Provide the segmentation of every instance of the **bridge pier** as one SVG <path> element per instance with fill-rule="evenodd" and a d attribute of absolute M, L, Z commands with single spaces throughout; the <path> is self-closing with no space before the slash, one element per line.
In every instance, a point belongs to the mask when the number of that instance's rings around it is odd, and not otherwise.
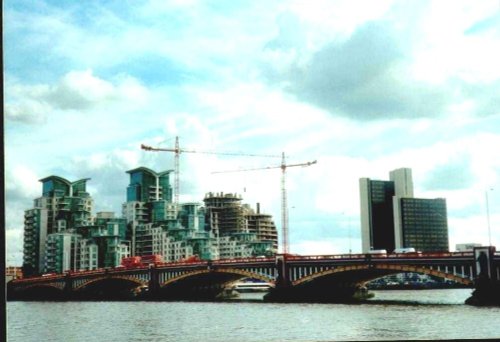
<path fill-rule="evenodd" d="M 148 284 L 147 295 L 146 293 L 143 298 L 153 300 L 158 298 L 160 290 L 159 270 L 153 265 L 149 270 L 149 274 L 150 278 Z"/>
<path fill-rule="evenodd" d="M 63 296 L 63 297 L 66 300 L 71 300 L 74 294 L 73 289 L 73 281 L 69 273 L 69 272 L 65 275 L 64 279 Z"/>
<path fill-rule="evenodd" d="M 500 306 L 500 281 L 484 278 L 480 278 L 475 281 L 475 289 L 473 292 L 471 297 L 467 299 L 465 303 L 470 305 L 479 306 Z"/>
<path fill-rule="evenodd" d="M 264 301 L 283 302 L 288 302 L 292 301 L 292 299 L 297 297 L 294 292 L 291 282 L 289 278 L 290 267 L 286 262 L 286 255 L 276 255 L 276 265 L 277 275 L 275 283 L 275 287 L 270 289 L 268 293 L 264 297 Z"/>
<path fill-rule="evenodd" d="M 499 266 L 494 264 L 495 247 L 491 246 L 486 247 L 478 247 L 474 248 L 474 259 L 475 257 L 474 270 L 475 277 L 474 286 L 475 290 L 473 292 L 471 297 L 466 300 L 466 304 L 477 306 L 500 306 L 500 278 L 498 268 Z"/>

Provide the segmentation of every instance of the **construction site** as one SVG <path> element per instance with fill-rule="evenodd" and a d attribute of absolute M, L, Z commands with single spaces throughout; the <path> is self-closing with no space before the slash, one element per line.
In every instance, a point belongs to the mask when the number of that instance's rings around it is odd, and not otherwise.
<path fill-rule="evenodd" d="M 241 214 L 241 198 L 235 196 L 219 194 L 214 196 L 211 192 L 204 200 L 205 206 L 215 213 L 215 218 L 209 216 L 209 220 L 217 220 L 222 233 L 250 232 L 249 229 L 254 229 L 253 232 L 263 239 L 270 239 L 277 242 L 272 244 L 277 252 L 278 248 L 277 235 L 273 233 L 269 223 L 273 218 L 269 215 L 263 215 L 269 218 L 265 221 L 260 213 L 260 205 L 257 204 L 256 213 L 248 217 L 251 219 L 242 219 L 246 215 Z M 213 172 L 217 173 L 240 172 L 247 172 L 261 170 L 281 169 L 281 224 L 280 253 L 289 254 L 289 238 L 288 215 L 286 180 L 286 170 L 291 167 L 306 167 L 317 163 L 316 160 L 308 162 L 291 164 L 286 164 L 285 153 L 281 152 L 281 164 L 257 168 Z M 176 136 L 174 148 L 156 148 L 142 144 L 141 149 L 152 152 L 169 152 L 175 154 L 174 165 L 174 203 L 178 206 L 180 189 L 179 190 L 180 167 L 179 157 L 181 153 L 195 153 L 234 156 L 259 157 L 269 157 L 276 158 L 280 155 L 264 155 L 248 153 L 234 152 L 201 151 L 197 150 L 180 148 L 179 143 L 179 138 Z M 257 227 L 264 226 L 261 228 L 248 228 L 253 226 Z M 260 222 L 269 222 L 266 224 Z"/>
<path fill-rule="evenodd" d="M 252 154 L 181 149 L 177 137 L 174 148 L 158 148 L 142 145 L 142 149 L 147 152 L 165 152 L 174 154 L 174 170 L 155 171 L 143 166 L 125 172 L 131 177 L 126 190 L 126 202 L 122 204 L 121 216 L 109 211 L 92 214 L 94 201 L 86 189 L 87 178 L 73 182 L 57 176 L 42 178 L 43 188 L 42 196 L 35 200 L 35 207 L 25 212 L 24 266 L 31 274 L 58 273 L 119 266 L 124 259 L 136 257 L 148 258 L 153 257 L 166 262 L 172 262 L 192 259 L 211 260 L 273 256 L 279 253 L 289 254 L 287 197 L 285 179 L 287 168 L 314 165 L 316 161 L 294 164 L 286 164 L 284 154 L 269 156 Z M 233 156 L 282 158 L 280 164 L 260 168 L 223 171 L 217 173 L 236 172 L 250 172 L 256 170 L 281 170 L 281 211 L 280 234 L 271 213 L 262 213 L 259 202 L 252 206 L 243 202 L 241 195 L 234 193 L 208 192 L 200 202 L 179 203 L 180 185 L 180 167 L 179 158 L 181 153 L 203 153 Z M 40 207 L 37 203 L 55 203 L 52 207 Z M 71 208 L 65 203 L 75 203 Z M 51 219 L 38 219 L 46 217 Z"/>

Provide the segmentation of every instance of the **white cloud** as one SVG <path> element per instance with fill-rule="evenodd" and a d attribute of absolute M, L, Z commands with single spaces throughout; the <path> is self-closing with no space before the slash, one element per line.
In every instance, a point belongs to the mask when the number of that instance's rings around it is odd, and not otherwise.
<path fill-rule="evenodd" d="M 91 105 L 101 102 L 110 101 L 114 92 L 113 85 L 108 82 L 98 78 L 93 75 L 91 70 L 86 70 L 84 71 L 72 71 L 63 76 L 57 85 L 50 91 L 49 100 L 57 107 L 64 109 L 84 109 Z"/>
<path fill-rule="evenodd" d="M 499 37 L 488 35 L 479 36 L 474 34 L 464 35 L 467 30 L 476 23 L 498 12 L 498 4 L 493 1 L 487 1 L 475 4 L 465 1 L 440 1 L 429 3 L 430 7 L 422 17 L 419 25 L 421 30 L 420 46 L 415 55 L 414 75 L 418 79 L 424 79 L 440 83 L 447 79 L 460 77 L 465 80 L 473 82 L 486 82 L 499 79 L 500 74 L 496 62 L 500 57 L 500 48 L 494 43 Z"/>
<path fill-rule="evenodd" d="M 8 80 L 6 94 L 6 117 L 10 120 L 33 124 L 45 124 L 49 122 L 60 120 L 54 118 L 63 115 L 67 118 L 72 114 L 68 114 L 69 110 L 91 113 L 95 115 L 91 110 L 105 110 L 116 109 L 124 107 L 129 112 L 144 105 L 148 99 L 148 90 L 136 80 L 129 76 L 123 75 L 117 78 L 114 83 L 95 76 L 91 70 L 80 71 L 74 70 L 64 75 L 58 82 L 52 85 L 48 84 L 41 84 L 33 85 L 23 84 L 18 80 Z M 83 124 L 90 123 L 95 126 L 95 123 L 88 120 L 79 120 Z M 99 121 L 105 121 L 106 117 L 100 117 Z M 65 130 L 59 130 L 60 134 L 65 134 Z"/>
<path fill-rule="evenodd" d="M 50 111 L 50 107 L 48 105 L 27 99 L 21 103 L 9 104 L 5 104 L 5 114 L 6 118 L 14 122 L 18 121 L 19 122 L 30 124 L 42 124 L 46 122 L 46 117 Z"/>
<path fill-rule="evenodd" d="M 38 99 L 47 94 L 49 90 L 47 85 L 25 86 L 18 80 L 12 80 L 7 77 L 5 91 L 6 100 L 5 105 L 5 114 L 7 121 L 20 122 L 28 124 L 42 124 L 47 121 L 47 117 L 52 109 L 50 105 Z"/>
<path fill-rule="evenodd" d="M 485 211 L 484 214 L 457 219 L 453 217 L 449 218 L 449 233 L 450 249 L 455 249 L 456 244 L 465 243 L 479 243 L 485 246 L 489 245 L 489 234 L 486 213 Z M 490 229 L 492 245 L 499 246 L 500 242 L 500 215 L 494 215 L 490 217 Z"/>
<path fill-rule="evenodd" d="M 7 169 L 7 173 L 5 179 L 6 180 L 5 187 L 7 194 L 11 193 L 21 194 L 29 198 L 33 198 L 40 193 L 39 188 L 39 178 L 36 173 L 25 165 L 18 165 Z"/>
<path fill-rule="evenodd" d="M 334 238 L 326 241 L 324 239 L 320 240 L 309 240 L 303 241 L 296 243 L 291 244 L 290 249 L 292 254 L 313 255 L 326 255 L 345 254 L 349 254 L 349 246 L 351 246 L 351 253 L 356 254 L 361 252 L 360 249 L 361 243 L 359 239 Z"/>
<path fill-rule="evenodd" d="M 327 0 L 316 1 L 312 3 L 308 1 L 300 0 L 292 2 L 289 6 L 289 10 L 298 16 L 303 21 L 316 29 L 317 36 L 316 39 L 326 39 L 331 37 L 332 33 L 340 33 L 346 35 L 350 35 L 357 26 L 368 21 L 379 19 L 385 15 L 394 2 L 393 0 L 385 1 L 379 1 L 375 3 L 362 1 L 337 1 L 333 3 Z M 359 8 L 363 8 L 362 12 Z"/>
<path fill-rule="evenodd" d="M 21 266 L 23 257 L 23 231 L 20 229 L 16 230 L 7 230 L 5 234 L 6 242 L 5 246 L 6 250 L 5 260 L 7 265 L 16 266 Z"/>

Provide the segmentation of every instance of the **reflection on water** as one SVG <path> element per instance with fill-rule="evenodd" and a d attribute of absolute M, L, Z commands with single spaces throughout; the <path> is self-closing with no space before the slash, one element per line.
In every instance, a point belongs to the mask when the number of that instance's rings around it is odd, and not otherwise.
<path fill-rule="evenodd" d="M 376 302 L 390 301 L 403 304 L 407 303 L 424 304 L 455 304 L 459 305 L 464 304 L 465 300 L 470 296 L 473 290 L 471 289 L 443 289 L 427 290 L 424 289 L 420 290 L 381 290 L 371 291 L 376 295 L 372 300 Z"/>
<path fill-rule="evenodd" d="M 435 290 L 423 289 L 421 290 L 371 290 L 369 291 L 375 295 L 372 299 L 368 300 L 368 304 L 399 304 L 403 305 L 424 304 L 449 304 L 462 305 L 465 301 L 472 294 L 472 289 L 437 289 Z M 239 301 L 262 301 L 265 294 L 261 292 L 259 293 L 240 293 L 239 297 L 231 300 Z"/>

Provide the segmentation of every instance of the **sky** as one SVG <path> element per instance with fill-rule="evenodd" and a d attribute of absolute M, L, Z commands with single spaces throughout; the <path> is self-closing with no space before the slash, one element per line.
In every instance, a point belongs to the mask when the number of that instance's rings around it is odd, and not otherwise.
<path fill-rule="evenodd" d="M 446 198 L 447 204 L 450 248 L 454 250 L 456 244 L 473 242 L 489 245 L 489 231 L 492 244 L 500 247 L 500 4 L 498 0 L 466 1 L 343 1 L 331 0 L 245 1 L 152 0 L 122 1 L 5 0 L 4 5 L 4 54 L 6 241 L 7 265 L 22 265 L 23 214 L 42 193 L 40 179 L 54 174 L 72 181 L 89 177 L 88 190 L 95 201 L 94 212 L 113 211 L 119 216 L 129 180 L 127 171 L 143 165 L 157 171 L 174 169 L 174 154 L 167 152 L 146 152 L 139 145 L 172 148 L 178 135 L 180 147 L 198 152 L 180 154 L 180 202 L 202 202 L 207 192 L 237 193 L 253 208 L 260 202 L 261 211 L 272 215 L 281 228 L 281 172 L 279 168 L 245 172 L 213 173 L 219 171 L 279 166 L 281 158 L 253 157 L 244 154 L 279 155 L 284 151 L 289 165 L 318 161 L 309 167 L 288 167 L 286 177 L 291 252 L 302 254 L 335 254 L 361 251 L 359 178 L 389 180 L 389 171 L 403 167 L 412 168 L 415 198 Z M 238 156 L 201 153 L 205 151 L 242 153 Z"/>

